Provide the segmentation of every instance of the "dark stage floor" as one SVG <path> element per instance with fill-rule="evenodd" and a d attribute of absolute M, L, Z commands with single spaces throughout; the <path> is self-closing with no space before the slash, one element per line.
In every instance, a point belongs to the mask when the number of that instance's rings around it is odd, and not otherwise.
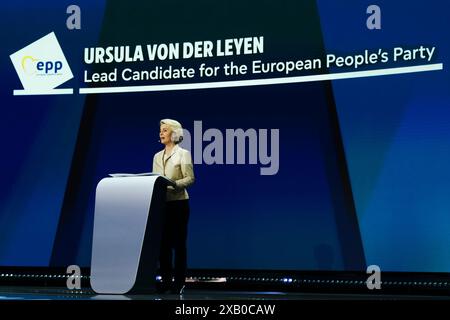
<path fill-rule="evenodd" d="M 131 295 L 99 295 L 90 290 L 68 290 L 64 288 L 0 286 L 0 301 L 3 300 L 425 300 L 450 300 L 450 296 L 399 295 L 361 294 L 338 294 L 283 292 L 241 291 L 211 290 L 187 289 L 182 296 L 171 294 L 153 294 Z"/>

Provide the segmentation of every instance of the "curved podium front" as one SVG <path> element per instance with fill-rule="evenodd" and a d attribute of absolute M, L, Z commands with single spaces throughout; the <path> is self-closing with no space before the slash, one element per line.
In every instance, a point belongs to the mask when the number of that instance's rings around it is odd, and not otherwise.
<path fill-rule="evenodd" d="M 90 281 L 92 289 L 97 293 L 106 294 L 149 293 L 154 292 L 155 288 L 164 208 L 168 180 L 161 176 L 134 176 L 103 178 L 97 186 L 95 204 L 94 227 L 92 245 L 91 277 Z"/>

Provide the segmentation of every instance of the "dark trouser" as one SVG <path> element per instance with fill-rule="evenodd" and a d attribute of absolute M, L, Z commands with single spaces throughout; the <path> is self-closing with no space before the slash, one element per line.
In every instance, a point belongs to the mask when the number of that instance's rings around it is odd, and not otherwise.
<path fill-rule="evenodd" d="M 166 202 L 160 252 L 160 273 L 163 283 L 170 284 L 173 274 L 175 278 L 175 287 L 181 287 L 185 282 L 187 264 L 187 251 L 186 247 L 187 233 L 187 228 L 190 211 L 188 200 L 180 200 L 176 201 L 170 201 Z M 172 249 L 174 253 L 175 262 L 174 266 L 174 275 L 172 269 Z"/>

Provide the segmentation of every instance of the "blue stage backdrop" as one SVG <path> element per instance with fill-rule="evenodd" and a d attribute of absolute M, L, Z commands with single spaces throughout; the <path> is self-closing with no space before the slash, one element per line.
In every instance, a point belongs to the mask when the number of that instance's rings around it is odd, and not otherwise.
<path fill-rule="evenodd" d="M 3 44 L 0 55 L 0 72 L 2 77 L 0 143 L 2 149 L 0 191 L 0 266 L 90 266 L 95 192 L 97 182 L 112 172 L 151 172 L 153 155 L 163 148 L 159 141 L 159 119 L 174 118 L 183 124 L 186 134 L 183 144 L 193 155 L 196 182 L 189 191 L 191 208 L 188 243 L 188 267 L 205 269 L 238 269 L 359 271 L 374 263 L 384 271 L 450 272 L 450 215 L 450 181 L 450 99 L 449 94 L 450 76 L 446 68 L 450 51 L 447 11 L 448 5 L 436 0 L 420 5 L 404 1 L 378 1 L 381 18 L 381 30 L 369 30 L 367 26 L 369 1 L 357 0 L 340 3 L 330 0 L 243 1 L 230 0 L 217 2 L 147 1 L 79 1 L 81 29 L 69 29 L 65 22 L 72 14 L 65 12 L 70 3 L 46 1 L 34 6 L 22 1 L 1 3 L 2 11 L 7 13 L 0 22 Z M 325 61 L 329 53 L 345 56 L 363 52 L 391 51 L 396 47 L 412 49 L 421 47 L 435 48 L 430 59 L 415 59 L 354 67 L 324 67 L 303 71 L 262 73 L 229 76 L 222 73 L 208 79 L 197 74 L 190 79 L 87 82 L 94 73 L 111 72 L 128 68 L 136 71 L 188 67 L 196 68 L 200 65 L 251 64 L 256 60 L 264 62 L 318 59 Z M 264 52 L 159 61 L 87 63 L 85 49 L 141 45 L 163 43 L 180 43 L 244 38 L 263 39 Z M 9 56 L 51 32 L 55 34 L 75 77 L 57 88 L 73 88 L 75 93 L 66 95 L 13 95 L 13 91 L 23 87 Z M 83 94 L 78 88 L 88 88 L 199 83 L 259 79 L 290 79 L 301 76 L 328 75 L 347 72 L 354 76 L 332 81 L 294 81 L 248 85 L 244 82 L 226 87 L 111 93 Z M 388 68 L 430 66 L 443 63 L 440 70 L 355 78 L 355 72 Z"/>

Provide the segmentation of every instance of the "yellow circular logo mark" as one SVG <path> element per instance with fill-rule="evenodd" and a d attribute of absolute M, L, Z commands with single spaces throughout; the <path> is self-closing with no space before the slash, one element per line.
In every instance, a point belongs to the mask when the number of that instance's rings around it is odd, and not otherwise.
<path fill-rule="evenodd" d="M 36 69 L 36 62 L 39 61 L 39 60 L 31 56 L 24 56 L 22 59 L 21 64 L 22 68 L 25 72 L 25 73 L 29 75 L 33 75 L 37 72 Z"/>

